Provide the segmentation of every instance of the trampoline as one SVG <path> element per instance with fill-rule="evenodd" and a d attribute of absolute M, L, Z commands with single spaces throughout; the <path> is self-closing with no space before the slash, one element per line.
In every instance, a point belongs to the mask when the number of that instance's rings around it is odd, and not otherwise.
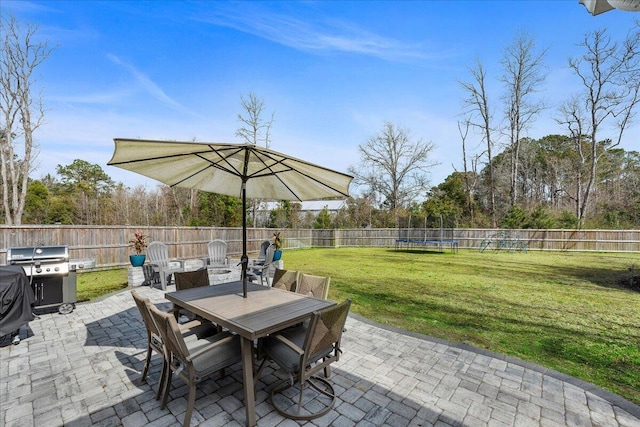
<path fill-rule="evenodd" d="M 415 228 L 411 228 L 411 215 L 407 223 L 408 227 L 404 228 L 399 228 L 399 235 L 395 242 L 395 249 L 398 250 L 404 249 L 409 250 L 415 248 L 437 247 L 441 253 L 447 247 L 454 253 L 458 253 L 458 241 L 455 237 L 455 227 L 448 228 L 443 226 L 443 219 L 441 214 L 439 217 L 439 228 L 427 228 L 427 218 L 425 218 L 425 226 L 423 229 Z"/>

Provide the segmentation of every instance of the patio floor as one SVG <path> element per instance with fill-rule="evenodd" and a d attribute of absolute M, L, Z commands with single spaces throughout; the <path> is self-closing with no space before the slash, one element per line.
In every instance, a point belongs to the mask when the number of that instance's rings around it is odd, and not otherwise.
<path fill-rule="evenodd" d="M 339 398 L 331 412 L 307 425 L 329 426 L 615 426 L 640 427 L 640 407 L 593 385 L 542 367 L 490 352 L 385 327 L 351 315 L 343 339 L 344 353 L 340 361 L 333 365 L 331 378 Z M 4 341 L 0 350 L 0 426 L 171 426 L 181 424 L 185 413 L 187 389 L 179 379 L 174 379 L 167 408 L 161 410 L 155 395 L 159 374 L 159 356 L 154 356 L 149 382 L 145 384 L 139 380 L 146 349 L 146 333 L 129 291 L 124 291 L 92 303 L 79 304 L 70 315 L 45 314 L 21 329 L 22 342 L 15 347 Z M 214 377 L 200 383 L 191 425 L 210 426 L 243 426 L 245 422 L 241 368 L 238 363 L 224 378 Z M 279 374 L 268 367 L 258 383 L 256 410 L 259 426 L 295 426 L 299 423 L 282 418 L 273 408 L 267 397 Z M 160 289 L 138 287 L 138 291 L 156 303 L 169 305 Z"/>

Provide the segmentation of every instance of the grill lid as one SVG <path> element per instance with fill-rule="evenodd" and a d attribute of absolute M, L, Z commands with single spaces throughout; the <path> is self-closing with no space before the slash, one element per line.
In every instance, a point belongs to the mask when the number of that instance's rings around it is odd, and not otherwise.
<path fill-rule="evenodd" d="M 68 262 L 69 258 L 69 251 L 68 246 L 60 245 L 58 246 L 43 246 L 17 247 L 9 248 L 7 252 L 7 261 L 11 264 L 19 264 L 30 263 L 35 261 L 46 262 Z"/>
<path fill-rule="evenodd" d="M 7 251 L 7 264 L 18 265 L 22 266 L 28 276 L 65 276 L 69 274 L 69 251 L 68 246 L 61 246 L 43 246 L 19 247 L 9 248 Z"/>

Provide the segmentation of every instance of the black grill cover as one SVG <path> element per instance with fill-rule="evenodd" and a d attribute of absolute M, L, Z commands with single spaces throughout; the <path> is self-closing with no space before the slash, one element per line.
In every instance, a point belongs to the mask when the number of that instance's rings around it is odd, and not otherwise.
<path fill-rule="evenodd" d="M 16 331 L 21 327 L 34 319 L 32 306 L 35 302 L 35 298 L 27 276 L 21 266 L 13 265 L 0 265 L 0 337 Z"/>

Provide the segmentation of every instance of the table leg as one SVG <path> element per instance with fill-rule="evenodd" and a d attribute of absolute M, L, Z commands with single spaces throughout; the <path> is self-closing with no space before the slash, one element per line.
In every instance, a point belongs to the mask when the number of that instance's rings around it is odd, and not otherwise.
<path fill-rule="evenodd" d="M 244 337 L 241 337 L 242 364 L 244 385 L 244 394 L 246 414 L 246 426 L 251 427 L 256 426 L 255 405 L 254 377 L 253 366 L 253 341 Z"/>

